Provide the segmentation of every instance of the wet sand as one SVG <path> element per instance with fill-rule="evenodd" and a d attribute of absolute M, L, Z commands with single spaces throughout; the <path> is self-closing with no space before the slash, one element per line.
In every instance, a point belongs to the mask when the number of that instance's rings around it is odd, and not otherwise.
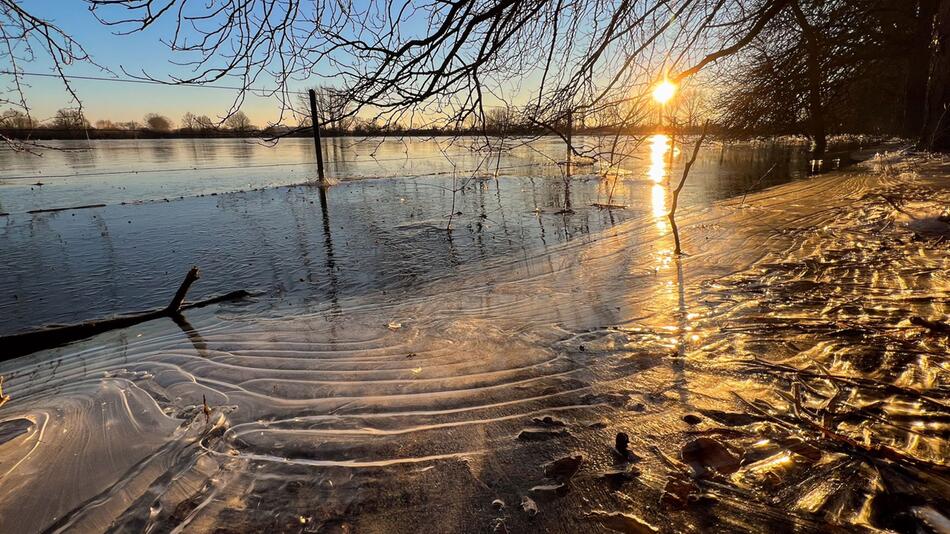
<path fill-rule="evenodd" d="M 262 315 L 235 304 L 188 313 L 187 324 L 161 320 L 0 364 L 9 401 L 0 411 L 0 530 L 202 532 L 457 532 L 591 531 L 664 532 L 777 530 L 825 532 L 869 527 L 907 532 L 940 528 L 948 508 L 947 377 L 950 234 L 939 217 L 950 201 L 950 166 L 939 161 L 879 160 L 856 170 L 785 184 L 740 198 L 681 210 L 684 258 L 673 257 L 669 227 L 660 213 L 644 213 L 582 240 L 466 263 L 449 277 Z M 630 445 L 616 449 L 618 432 L 628 435 Z"/>

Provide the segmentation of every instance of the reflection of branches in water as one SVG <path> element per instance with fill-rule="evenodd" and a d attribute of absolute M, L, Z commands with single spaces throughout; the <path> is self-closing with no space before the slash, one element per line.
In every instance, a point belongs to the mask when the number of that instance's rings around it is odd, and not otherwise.
<path fill-rule="evenodd" d="M 191 324 L 185 317 L 183 314 L 178 314 L 171 317 L 174 322 L 185 334 L 194 347 L 198 355 L 202 357 L 208 357 L 208 348 L 207 343 L 197 330 Z"/>
<path fill-rule="evenodd" d="M 319 196 L 322 214 L 327 274 L 329 280 L 330 296 L 331 303 L 334 309 L 339 310 L 338 293 L 338 282 L 336 272 L 336 261 L 335 261 L 328 208 L 327 189 L 324 187 L 319 187 Z"/>
<path fill-rule="evenodd" d="M 678 306 L 676 314 L 678 318 L 678 331 L 677 356 L 674 360 L 673 365 L 673 369 L 677 376 L 677 389 L 679 390 L 681 402 L 688 404 L 688 395 L 689 391 L 685 373 L 685 364 L 684 360 L 686 356 L 689 343 L 688 335 L 688 313 L 686 304 L 684 278 L 682 259 L 679 255 L 675 255 L 674 259 L 676 266 L 676 278 L 678 302 Z"/>

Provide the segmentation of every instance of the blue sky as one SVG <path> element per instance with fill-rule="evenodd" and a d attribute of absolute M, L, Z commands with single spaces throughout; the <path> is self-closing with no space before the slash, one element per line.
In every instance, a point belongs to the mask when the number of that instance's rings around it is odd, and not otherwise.
<path fill-rule="evenodd" d="M 186 71 L 170 62 L 173 56 L 159 38 L 169 35 L 171 18 L 144 32 L 121 36 L 114 34 L 119 28 L 103 26 L 88 10 L 85 3 L 75 0 L 21 0 L 20 4 L 31 13 L 50 19 L 83 45 L 95 61 L 123 77 L 122 67 L 131 72 L 145 71 L 157 78 Z M 89 81 L 75 81 L 74 86 L 81 99 L 88 118 L 92 121 L 103 119 L 118 121 L 141 120 L 146 113 L 154 112 L 168 116 L 177 123 L 185 111 L 213 116 L 226 113 L 234 97 L 233 91 L 173 86 L 130 84 Z M 60 80 L 47 78 L 28 77 L 27 99 L 34 116 L 41 120 L 52 116 L 58 108 L 74 106 Z M 255 124 L 263 125 L 278 118 L 280 104 L 275 99 L 249 97 L 242 108 Z M 66 69 L 70 75 L 111 76 L 89 64 L 76 64 Z M 51 72 L 49 59 L 40 57 L 38 61 L 19 65 L 23 71 Z M 0 74 L 0 85 L 7 88 L 12 77 Z M 235 85 L 222 80 L 221 85 Z"/>

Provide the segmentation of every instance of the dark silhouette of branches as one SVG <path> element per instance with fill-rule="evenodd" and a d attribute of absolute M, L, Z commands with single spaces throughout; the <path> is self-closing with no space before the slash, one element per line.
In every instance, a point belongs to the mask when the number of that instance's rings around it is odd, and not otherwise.
<path fill-rule="evenodd" d="M 614 122 L 617 128 L 629 127 L 618 108 L 637 105 L 663 75 L 679 83 L 747 50 L 759 50 L 756 76 L 788 68 L 803 73 L 808 86 L 805 100 L 813 134 L 821 129 L 815 118 L 825 113 L 826 101 L 837 95 L 855 94 L 832 83 L 849 73 L 848 61 L 858 56 L 839 46 L 839 38 L 866 35 L 870 46 L 891 23 L 868 25 L 857 14 L 873 0 L 435 0 L 358 3 L 326 0 L 229 0 L 218 2 L 190 2 L 186 0 L 84 0 L 98 20 L 122 35 L 159 27 L 179 67 L 177 74 L 138 72 L 129 75 L 139 80 L 172 84 L 205 85 L 227 81 L 236 93 L 222 121 L 239 111 L 248 93 L 277 98 L 282 112 L 276 124 L 300 109 L 297 101 L 305 86 L 327 87 L 324 126 L 344 130 L 361 123 L 367 130 L 409 128 L 435 124 L 449 130 L 488 133 L 488 123 L 500 124 L 494 108 L 518 117 L 518 122 L 557 132 L 568 110 L 580 121 Z M 55 26 L 26 12 L 16 0 L 0 0 L 0 34 L 14 72 L 22 72 L 20 63 L 42 49 L 74 98 L 62 65 L 91 60 L 79 44 Z M 929 51 L 944 49 L 943 25 L 917 20 L 914 40 Z M 933 88 L 927 109 L 931 117 L 944 109 L 950 91 Z M 923 9 L 937 0 L 913 0 L 912 12 L 942 19 L 945 9 Z M 19 75 L 14 75 L 14 104 L 28 111 Z M 805 61 L 788 60 L 775 50 L 805 50 Z M 935 64 L 928 82 L 950 83 Z M 800 100 L 798 90 L 776 95 L 793 104 Z M 842 35 L 827 33 L 831 20 Z M 769 41 L 778 35 L 781 47 Z M 911 78 L 921 80 L 919 67 Z M 928 40 L 920 35 L 937 30 Z M 942 54 L 932 58 L 946 62 Z"/>
<path fill-rule="evenodd" d="M 77 107 L 77 112 L 82 115 L 82 103 L 73 85 L 65 76 L 65 67 L 80 62 L 94 63 L 82 45 L 58 26 L 47 20 L 37 17 L 26 10 L 15 0 L 0 0 L 0 62 L 13 73 L 11 86 L 0 92 L 0 105 L 6 105 L 25 115 L 27 121 L 34 122 L 26 94 L 28 87 L 20 75 L 23 65 L 33 62 L 42 56 L 52 64 L 52 69 L 59 77 L 65 90 L 71 97 Z M 30 144 L 3 136 L 2 141 L 15 149 L 28 149 Z"/>
<path fill-rule="evenodd" d="M 334 97 L 347 102 L 342 113 L 333 113 L 335 122 L 360 114 L 385 123 L 410 123 L 438 118 L 459 130 L 472 123 L 484 123 L 492 106 L 507 107 L 505 94 L 517 90 L 529 77 L 536 85 L 534 106 L 521 106 L 531 122 L 553 127 L 569 108 L 577 115 L 602 112 L 607 103 L 634 100 L 651 85 L 665 61 L 672 70 L 676 61 L 655 52 L 661 44 L 683 58 L 702 50 L 704 38 L 738 36 L 734 47 L 741 46 L 760 29 L 760 23 L 788 0 L 768 0 L 754 17 L 746 13 L 743 0 L 616 0 L 608 3 L 592 0 L 521 0 L 400 2 L 389 5 L 360 5 L 322 0 L 305 4 L 297 0 L 235 0 L 218 4 L 192 4 L 179 0 L 87 0 L 101 21 L 124 32 L 138 32 L 170 18 L 176 28 L 166 41 L 171 50 L 180 54 L 192 75 L 166 79 L 170 83 L 211 83 L 225 78 L 241 80 L 244 88 L 231 107 L 235 111 L 246 93 L 259 80 L 275 78 L 276 87 L 267 93 L 279 96 L 287 109 L 293 109 L 298 92 L 290 88 L 293 81 L 307 79 L 322 72 L 334 73 Z M 689 73 L 725 54 L 730 49 L 713 52 Z M 149 73 L 139 73 L 144 79 L 162 79 Z"/>

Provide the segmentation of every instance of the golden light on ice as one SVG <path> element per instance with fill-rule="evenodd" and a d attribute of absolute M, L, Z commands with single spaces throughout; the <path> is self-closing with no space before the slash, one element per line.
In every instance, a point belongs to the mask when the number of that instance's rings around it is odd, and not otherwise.
<path fill-rule="evenodd" d="M 666 155 L 670 148 L 670 138 L 663 134 L 655 134 L 650 139 L 650 162 L 647 172 L 648 176 L 654 183 L 651 190 L 651 202 L 652 212 L 659 230 L 665 230 L 667 209 L 666 202 L 666 190 L 661 184 L 666 176 L 668 159 Z"/>
<path fill-rule="evenodd" d="M 663 134 L 656 134 L 651 137 L 650 142 L 650 163 L 648 169 L 648 177 L 656 183 L 661 183 L 666 175 L 667 154 L 670 148 L 669 137 Z"/>
<path fill-rule="evenodd" d="M 666 193 L 664 187 L 656 183 L 652 188 L 651 193 L 651 201 L 652 213 L 654 217 L 658 218 L 657 225 L 661 230 L 665 228 L 665 217 L 668 211 L 666 207 Z"/>
<path fill-rule="evenodd" d="M 656 86 L 653 92 L 653 97 L 655 101 L 661 104 L 664 104 L 670 100 L 675 94 L 677 88 L 675 84 L 665 79 Z"/>

